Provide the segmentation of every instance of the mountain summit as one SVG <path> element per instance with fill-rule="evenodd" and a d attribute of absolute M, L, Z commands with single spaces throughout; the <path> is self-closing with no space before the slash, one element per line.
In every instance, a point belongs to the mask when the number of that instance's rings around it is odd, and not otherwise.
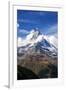
<path fill-rule="evenodd" d="M 25 40 L 21 40 L 21 42 L 20 47 L 18 44 L 18 48 L 17 52 L 21 54 L 28 53 L 29 54 L 33 53 L 31 54 L 37 53 L 44 54 L 45 53 L 50 56 L 53 57 L 57 56 L 57 47 L 56 47 L 52 44 L 50 42 L 49 38 L 45 35 L 41 34 L 40 31 L 36 30 L 34 30 L 30 31 L 30 33 L 26 36 Z"/>
<path fill-rule="evenodd" d="M 36 40 L 39 35 L 40 35 L 40 31 L 38 31 L 35 29 L 33 29 L 29 34 L 28 36 L 27 34 L 27 40 L 31 40 L 29 39 L 33 40 Z"/>

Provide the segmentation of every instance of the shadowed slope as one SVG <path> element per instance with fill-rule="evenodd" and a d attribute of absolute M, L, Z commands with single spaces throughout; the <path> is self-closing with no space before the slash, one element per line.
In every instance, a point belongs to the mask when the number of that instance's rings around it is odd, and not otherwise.
<path fill-rule="evenodd" d="M 17 80 L 30 79 L 38 79 L 38 77 L 35 73 L 28 69 L 24 67 L 18 66 L 17 69 L 18 69 L 17 72 Z"/>

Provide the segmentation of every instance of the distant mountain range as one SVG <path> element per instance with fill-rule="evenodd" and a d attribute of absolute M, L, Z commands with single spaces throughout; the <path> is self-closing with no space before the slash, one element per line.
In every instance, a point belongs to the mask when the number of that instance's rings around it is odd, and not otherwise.
<path fill-rule="evenodd" d="M 38 30 L 32 30 L 32 31 L 30 31 L 30 33 L 26 37 L 24 40 L 20 38 L 18 38 L 18 47 L 17 48 L 18 57 L 19 55 L 21 56 L 27 53 L 27 54 L 35 54 L 35 53 L 39 53 L 39 54 L 46 54 L 52 57 L 57 57 L 57 53 L 58 53 L 57 51 L 58 51 L 57 46 L 55 43 L 57 43 L 57 40 L 55 36 L 50 36 L 50 37 L 46 35 L 44 35 L 39 31 Z M 51 37 L 51 38 L 50 37 Z M 53 39 L 53 40 L 52 40 Z"/>

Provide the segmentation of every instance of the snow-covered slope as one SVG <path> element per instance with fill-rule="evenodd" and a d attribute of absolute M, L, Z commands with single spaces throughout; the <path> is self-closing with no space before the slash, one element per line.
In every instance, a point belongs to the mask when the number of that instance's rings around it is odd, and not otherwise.
<path fill-rule="evenodd" d="M 57 41 L 55 37 L 53 36 L 47 36 L 42 34 L 37 30 L 32 30 L 26 37 L 24 40 L 20 38 L 18 38 L 18 53 L 27 53 L 25 52 L 32 53 L 46 53 L 51 56 L 54 56 L 52 55 L 56 56 L 57 54 Z"/>

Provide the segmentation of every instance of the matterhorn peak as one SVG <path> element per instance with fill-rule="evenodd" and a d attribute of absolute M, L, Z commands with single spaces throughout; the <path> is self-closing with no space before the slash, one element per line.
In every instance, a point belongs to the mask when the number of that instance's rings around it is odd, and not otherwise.
<path fill-rule="evenodd" d="M 33 29 L 29 32 L 32 33 L 36 32 L 35 31 L 35 29 Z"/>
<path fill-rule="evenodd" d="M 50 40 L 49 41 L 50 37 L 39 32 L 40 31 L 36 29 L 32 29 L 28 35 L 26 36 L 25 40 L 21 39 L 19 39 L 19 42 L 22 42 L 18 44 L 20 44 L 21 49 L 22 47 L 21 51 L 23 52 L 23 50 L 26 51 L 30 50 L 28 51 L 33 50 L 32 53 L 34 50 L 38 50 L 42 53 L 47 52 L 47 53 L 52 55 L 53 54 L 57 55 L 57 50 L 53 43 L 49 42 L 55 39 L 54 38 L 50 38 L 52 39 Z"/>
<path fill-rule="evenodd" d="M 35 29 L 32 29 L 30 33 L 34 33 L 32 34 L 36 33 L 40 34 L 40 32 L 38 28 L 33 28 Z"/>
<path fill-rule="evenodd" d="M 36 29 L 32 29 L 31 31 L 27 36 L 27 40 L 33 40 L 37 39 L 37 37 L 41 34 L 39 33 L 41 32 Z"/>

